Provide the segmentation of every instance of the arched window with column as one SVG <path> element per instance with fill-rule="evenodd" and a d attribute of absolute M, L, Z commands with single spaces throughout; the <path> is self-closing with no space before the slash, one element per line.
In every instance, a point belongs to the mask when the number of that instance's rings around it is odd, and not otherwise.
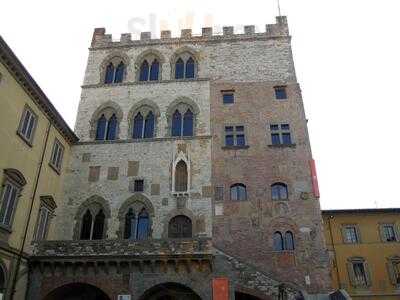
<path fill-rule="evenodd" d="M 117 105 L 112 102 L 104 104 L 98 108 L 98 110 L 94 113 L 90 124 L 92 128 L 90 133 L 91 137 L 98 141 L 111 140 L 115 140 L 118 138 L 119 130 L 119 123 L 122 117 L 122 111 Z"/>
<path fill-rule="evenodd" d="M 148 81 L 149 75 L 149 65 L 147 61 L 148 60 L 144 60 L 141 65 L 140 68 L 139 82 L 140 81 Z"/>
<path fill-rule="evenodd" d="M 277 251 L 283 251 L 284 249 L 284 244 L 283 237 L 281 233 L 281 232 L 278 231 L 274 233 L 273 238 L 274 250 Z"/>
<path fill-rule="evenodd" d="M 144 120 L 142 113 L 139 111 L 134 118 L 133 123 L 133 128 L 132 137 L 133 139 L 152 138 L 154 137 L 155 131 L 154 133 L 155 127 L 155 117 L 152 111 L 148 111 L 147 114 Z"/>
<path fill-rule="evenodd" d="M 167 119 L 169 127 L 170 136 L 175 137 L 191 137 L 196 135 L 196 130 L 197 126 L 196 121 L 199 120 L 199 115 L 200 111 L 196 103 L 192 99 L 184 97 L 180 97 L 174 101 L 170 104 L 167 110 Z"/>
<path fill-rule="evenodd" d="M 123 238 L 133 240 L 145 240 L 151 237 L 151 221 L 149 209 L 146 208 L 144 203 L 139 200 L 137 201 L 128 200 L 121 208 L 119 214 L 124 220 L 123 233 Z M 145 202 L 149 202 L 147 199 Z"/>
<path fill-rule="evenodd" d="M 80 236 L 82 240 L 94 240 L 103 239 L 104 237 L 104 230 L 105 214 L 104 214 L 102 209 L 99 210 L 97 214 L 96 214 L 93 219 L 92 212 L 88 209 L 83 217 L 82 223 L 81 234 Z"/>
<path fill-rule="evenodd" d="M 197 74 L 197 65 L 198 65 L 196 57 L 197 56 L 193 50 L 187 48 L 186 46 L 181 49 L 177 50 L 177 52 L 172 56 L 171 61 L 172 78 L 174 78 L 178 80 L 183 79 L 195 79 Z"/>
<path fill-rule="evenodd" d="M 120 55 L 114 56 L 110 58 L 106 58 L 102 65 L 102 80 L 104 84 L 107 84 L 120 83 L 124 81 L 127 67 L 127 59 L 126 55 L 122 54 Z"/>
<path fill-rule="evenodd" d="M 150 70 L 150 76 L 149 80 L 151 81 L 155 81 L 159 80 L 159 63 L 157 59 L 154 59 L 154 60 L 151 65 Z"/>
<path fill-rule="evenodd" d="M 169 221 L 168 228 L 168 237 L 171 238 L 191 238 L 192 236 L 192 222 L 190 218 L 186 216 L 182 215 L 179 215 L 174 217 Z"/>
<path fill-rule="evenodd" d="M 107 221 L 110 217 L 110 210 L 107 202 L 100 196 L 94 195 L 82 203 L 78 209 L 77 213 L 75 217 L 76 223 L 74 230 L 74 239 L 89 240 L 97 240 L 106 238 L 107 225 Z"/>

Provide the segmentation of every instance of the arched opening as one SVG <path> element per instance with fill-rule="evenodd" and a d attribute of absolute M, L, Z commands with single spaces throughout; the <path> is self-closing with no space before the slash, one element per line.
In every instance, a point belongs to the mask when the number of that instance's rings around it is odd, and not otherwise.
<path fill-rule="evenodd" d="M 175 168 L 175 191 L 178 192 L 186 192 L 188 189 L 188 172 L 186 163 L 182 160 L 180 160 L 177 164 Z"/>
<path fill-rule="evenodd" d="M 235 295 L 235 300 L 261 300 L 261 299 L 255 296 L 248 294 L 240 292 L 237 292 L 236 290 Z"/>
<path fill-rule="evenodd" d="M 99 210 L 99 211 L 94 218 L 94 220 L 91 212 L 88 208 L 83 216 L 82 221 L 82 222 L 80 238 L 82 240 L 92 240 L 103 239 L 104 233 L 105 215 L 102 209 Z"/>
<path fill-rule="evenodd" d="M 150 218 L 148 212 L 144 207 L 139 213 L 135 213 L 134 209 L 131 206 L 125 216 L 125 223 L 124 238 L 134 240 L 144 240 L 148 238 L 150 234 Z"/>
<path fill-rule="evenodd" d="M 192 223 L 191 219 L 186 216 L 182 215 L 178 215 L 171 219 L 169 223 L 168 230 L 168 237 L 171 238 L 191 238 L 192 236 Z"/>
<path fill-rule="evenodd" d="M 92 285 L 81 283 L 71 283 L 57 288 L 48 294 L 43 300 L 112 300 L 103 291 L 96 287 Z"/>
<path fill-rule="evenodd" d="M 230 188 L 231 200 L 234 201 L 243 201 L 247 200 L 247 194 L 246 187 L 244 184 L 240 183 L 235 183 L 237 184 L 233 184 Z"/>
<path fill-rule="evenodd" d="M 201 300 L 201 297 L 197 294 L 191 289 L 181 284 L 175 283 L 164 283 L 155 286 L 146 291 L 138 300 Z"/>
<path fill-rule="evenodd" d="M 0 299 L 3 299 L 5 293 L 6 285 L 6 274 L 2 266 L 0 264 Z"/>

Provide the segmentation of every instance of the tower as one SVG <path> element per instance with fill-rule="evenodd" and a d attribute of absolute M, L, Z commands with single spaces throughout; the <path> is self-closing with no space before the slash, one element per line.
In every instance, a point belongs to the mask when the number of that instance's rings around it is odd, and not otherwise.
<path fill-rule="evenodd" d="M 281 296 L 293 300 L 301 291 L 324 292 L 329 288 L 329 276 L 316 183 L 313 177 L 312 159 L 300 89 L 295 74 L 286 17 L 278 17 L 276 24 L 268 24 L 263 33 L 255 33 L 255 26 L 245 26 L 243 34 L 235 34 L 232 27 L 224 27 L 222 35 L 214 35 L 211 28 L 202 28 L 202 36 L 194 36 L 190 29 L 183 29 L 179 38 L 171 37 L 170 31 L 162 31 L 160 39 L 152 39 L 150 33 L 142 32 L 140 40 L 131 40 L 130 34 L 123 34 L 117 43 L 101 27 L 94 30 L 75 129 L 81 141 L 73 146 L 71 164 L 65 186 L 64 202 L 57 217 L 59 241 L 39 243 L 33 264 L 40 286 L 35 293 L 49 294 L 48 299 L 72 296 L 67 291 L 83 288 L 77 282 L 98 287 L 91 290 L 94 294 L 123 299 L 162 299 L 166 297 L 190 299 L 274 299 Z M 57 276 L 57 267 L 68 276 Z M 61 288 L 51 291 L 50 282 Z"/>

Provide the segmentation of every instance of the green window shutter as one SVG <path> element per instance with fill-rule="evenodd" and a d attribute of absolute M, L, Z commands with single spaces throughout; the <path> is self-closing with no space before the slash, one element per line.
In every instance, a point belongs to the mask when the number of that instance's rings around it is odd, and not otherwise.
<path fill-rule="evenodd" d="M 384 229 L 384 225 L 383 224 L 379 224 L 379 230 L 381 242 L 386 242 L 385 237 Z"/>
<path fill-rule="evenodd" d="M 357 285 L 357 283 L 354 272 L 353 265 L 351 262 L 347 262 L 347 267 L 348 273 L 350 284 L 354 287 L 358 286 Z"/>
<path fill-rule="evenodd" d="M 369 266 L 367 262 L 362 263 L 364 264 L 364 269 L 367 281 L 367 285 L 369 288 L 372 284 L 372 279 L 370 270 Z"/>
<path fill-rule="evenodd" d="M 390 281 L 393 285 L 396 285 L 395 270 L 394 272 L 393 263 L 394 262 L 390 261 L 386 263 L 387 268 Z"/>

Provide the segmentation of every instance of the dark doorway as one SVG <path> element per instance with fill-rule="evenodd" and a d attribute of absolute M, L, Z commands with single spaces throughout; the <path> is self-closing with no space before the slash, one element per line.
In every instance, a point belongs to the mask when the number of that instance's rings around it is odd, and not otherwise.
<path fill-rule="evenodd" d="M 192 236 L 192 223 L 191 219 L 183 215 L 178 215 L 170 220 L 169 224 L 168 235 L 169 238 L 191 238 Z"/>
<path fill-rule="evenodd" d="M 44 300 L 111 300 L 105 293 L 98 288 L 94 286 L 88 284 L 80 283 L 72 283 L 60 287 L 54 290 L 45 297 Z"/>
<path fill-rule="evenodd" d="M 260 300 L 260 298 L 244 293 L 239 292 L 235 292 L 235 300 Z"/>
<path fill-rule="evenodd" d="M 202 300 L 194 291 L 187 287 L 181 284 L 175 283 L 164 283 L 153 287 L 144 293 L 138 300 Z"/>

